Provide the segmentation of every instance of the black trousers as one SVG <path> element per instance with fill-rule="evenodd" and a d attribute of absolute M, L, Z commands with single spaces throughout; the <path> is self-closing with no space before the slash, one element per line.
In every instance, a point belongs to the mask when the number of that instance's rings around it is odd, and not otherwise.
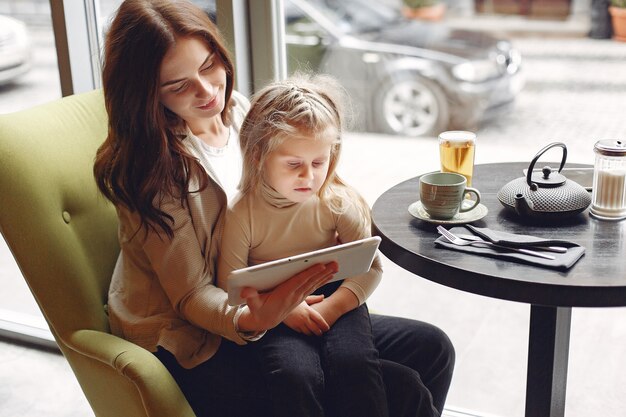
<path fill-rule="evenodd" d="M 372 314 L 370 320 L 374 346 L 378 353 L 389 417 L 422 417 L 439 416 L 442 412 L 452 376 L 455 358 L 454 348 L 446 334 L 437 327 L 420 321 Z M 180 367 L 171 354 L 160 348 L 156 355 L 169 370 L 199 417 L 274 417 L 272 395 L 262 368 L 257 360 L 256 342 L 243 346 L 239 346 L 227 340 L 223 340 L 218 352 L 209 360 L 189 370 Z M 319 401 L 330 410 L 324 410 L 328 417 L 343 405 L 328 405 L 328 398 L 320 387 L 320 379 L 310 378 L 310 395 L 317 397 L 305 399 L 309 402 Z M 293 356 L 295 360 L 307 354 L 295 352 Z M 305 409 L 297 415 L 305 415 Z"/>
<path fill-rule="evenodd" d="M 308 336 L 295 331 L 283 324 L 271 330 L 259 341 L 253 344 L 257 361 L 263 372 L 265 383 L 269 392 L 273 417 L 389 417 L 388 408 L 380 361 L 373 340 L 369 314 L 366 306 L 363 305 L 341 316 L 328 331 L 320 336 Z"/>

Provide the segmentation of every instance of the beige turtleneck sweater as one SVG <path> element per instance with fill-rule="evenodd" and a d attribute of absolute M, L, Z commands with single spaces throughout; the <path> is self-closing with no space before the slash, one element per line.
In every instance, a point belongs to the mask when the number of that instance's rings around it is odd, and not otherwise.
<path fill-rule="evenodd" d="M 262 187 L 264 190 L 237 197 L 227 211 L 218 264 L 218 286 L 225 289 L 228 275 L 233 270 L 336 245 L 338 241 L 344 243 L 371 236 L 369 224 L 363 227 L 356 208 L 351 202 L 345 202 L 346 210 L 340 215 L 332 212 L 327 205 L 316 196 L 303 203 L 292 203 L 279 195 L 274 190 Z M 379 283 L 382 275 L 382 268 L 380 260 L 377 255 L 369 272 L 365 274 L 344 280 L 342 286 L 352 291 L 358 299 L 360 304 L 364 303 Z"/>

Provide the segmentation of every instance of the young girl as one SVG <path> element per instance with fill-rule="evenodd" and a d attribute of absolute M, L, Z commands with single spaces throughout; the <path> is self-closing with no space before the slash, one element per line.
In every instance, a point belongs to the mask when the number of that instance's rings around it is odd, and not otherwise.
<path fill-rule="evenodd" d="M 234 269 L 265 262 L 370 236 L 369 208 L 361 196 L 338 177 L 335 171 L 340 154 L 342 129 L 341 88 L 332 78 L 325 76 L 308 77 L 302 75 L 272 84 L 258 93 L 242 126 L 240 140 L 244 161 L 244 169 L 239 196 L 227 212 L 218 268 L 218 284 L 226 289 L 226 277 Z M 266 373 L 276 416 L 322 416 L 324 407 L 333 415 L 341 416 L 380 417 L 389 415 L 378 355 L 373 341 L 369 315 L 364 302 L 380 282 L 382 271 L 380 260 L 376 257 L 369 273 L 324 286 L 320 293 L 325 297 L 302 303 L 283 321 L 283 325 L 271 330 L 256 346 Z M 303 411 L 290 408 L 294 388 L 308 389 L 306 382 L 312 373 L 324 379 L 324 392 L 316 398 L 326 399 L 327 404 L 311 403 Z"/>

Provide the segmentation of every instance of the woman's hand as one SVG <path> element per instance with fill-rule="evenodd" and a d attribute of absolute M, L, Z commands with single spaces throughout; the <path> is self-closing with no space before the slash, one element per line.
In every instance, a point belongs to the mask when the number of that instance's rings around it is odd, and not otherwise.
<path fill-rule="evenodd" d="M 327 264 L 317 264 L 297 274 L 276 287 L 272 291 L 260 294 L 257 290 L 249 287 L 242 289 L 241 296 L 245 299 L 249 309 L 239 316 L 238 326 L 240 331 L 251 331 L 256 332 L 270 329 L 283 322 L 293 309 L 301 303 L 315 290 L 329 281 L 338 270 L 337 262 L 331 262 Z"/>
<path fill-rule="evenodd" d="M 283 322 L 286 325 L 294 331 L 308 335 L 321 335 L 331 327 L 329 325 L 317 311 L 310 307 L 311 304 L 315 304 L 321 302 L 323 299 L 323 295 L 308 296 L 303 302 L 291 311 Z"/>

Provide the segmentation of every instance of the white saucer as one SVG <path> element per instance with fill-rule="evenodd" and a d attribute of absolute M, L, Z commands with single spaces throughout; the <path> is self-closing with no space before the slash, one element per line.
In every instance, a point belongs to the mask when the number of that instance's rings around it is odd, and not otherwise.
<path fill-rule="evenodd" d="M 408 210 L 410 214 L 419 219 L 430 223 L 443 224 L 451 224 L 449 225 L 470 223 L 481 219 L 487 215 L 488 211 L 487 207 L 480 203 L 473 209 L 467 212 L 457 213 L 452 219 L 433 219 L 424 209 L 420 201 L 416 201 L 409 206 Z"/>

